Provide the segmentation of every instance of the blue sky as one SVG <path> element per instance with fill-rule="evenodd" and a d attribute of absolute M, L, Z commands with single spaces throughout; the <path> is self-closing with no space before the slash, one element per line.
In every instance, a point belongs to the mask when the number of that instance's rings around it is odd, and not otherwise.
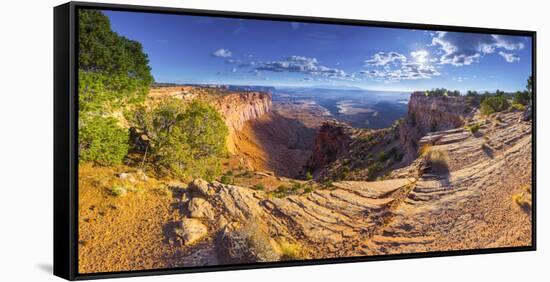
<path fill-rule="evenodd" d="M 157 82 L 231 84 L 285 86 L 316 86 L 321 85 L 361 87 L 365 89 L 406 91 L 427 89 L 439 87 L 464 91 L 470 89 L 481 91 L 498 89 L 512 91 L 525 89 L 527 77 L 531 75 L 531 39 L 527 37 L 386 28 L 255 20 L 111 11 L 103 11 L 110 19 L 113 30 L 127 38 L 141 42 L 149 57 L 153 76 Z"/>

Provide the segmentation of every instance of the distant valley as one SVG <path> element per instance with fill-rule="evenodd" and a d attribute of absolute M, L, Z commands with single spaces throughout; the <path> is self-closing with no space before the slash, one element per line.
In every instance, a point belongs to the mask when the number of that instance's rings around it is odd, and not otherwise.
<path fill-rule="evenodd" d="M 326 110 L 328 117 L 348 123 L 354 127 L 378 129 L 391 126 L 396 120 L 405 116 L 407 112 L 407 105 L 410 93 L 404 92 L 376 91 L 357 89 L 304 88 L 300 87 L 292 88 L 287 87 L 283 88 L 274 88 L 273 93 L 273 102 L 276 103 L 280 102 L 300 104 L 315 104 Z"/>

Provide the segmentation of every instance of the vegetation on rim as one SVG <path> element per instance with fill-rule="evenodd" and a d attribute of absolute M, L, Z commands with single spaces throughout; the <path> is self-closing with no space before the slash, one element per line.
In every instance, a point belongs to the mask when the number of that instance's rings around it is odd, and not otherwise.
<path fill-rule="evenodd" d="M 144 101 L 149 87 L 153 80 L 148 63 L 147 55 L 143 51 L 140 43 L 123 37 L 111 30 L 109 19 L 99 11 L 93 10 L 79 10 L 79 60 L 78 73 L 79 87 L 78 91 L 79 103 L 79 139 L 80 161 L 90 161 L 102 165 L 120 164 L 128 151 L 129 131 L 123 128 L 118 120 L 114 118 L 116 112 L 140 102 Z"/>
<path fill-rule="evenodd" d="M 154 163 L 161 174 L 172 174 L 182 178 L 204 178 L 208 180 L 212 180 L 221 173 L 220 159 L 226 155 L 226 137 L 228 133 L 228 129 L 219 113 L 212 107 L 200 101 L 194 101 L 187 105 L 182 104 L 179 100 L 169 99 L 149 108 L 141 107 L 135 111 L 132 121 L 135 126 L 144 132 L 148 140 L 147 149 L 144 153 L 144 160 Z M 229 183 L 229 179 L 224 180 Z"/>

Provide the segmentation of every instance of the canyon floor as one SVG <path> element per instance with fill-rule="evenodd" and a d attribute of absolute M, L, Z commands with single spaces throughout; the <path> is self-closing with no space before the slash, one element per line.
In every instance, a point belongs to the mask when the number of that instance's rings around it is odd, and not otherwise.
<path fill-rule="evenodd" d="M 226 163 L 233 179 L 232 185 L 195 179 L 189 182 L 158 178 L 126 166 L 104 168 L 85 165 L 79 169 L 79 272 L 85 273 L 259 262 L 360 256 L 520 246 L 529 246 L 532 238 L 530 204 L 531 183 L 532 121 L 523 119 L 523 112 L 515 111 L 501 113 L 488 117 L 473 116 L 467 122 L 481 125 L 475 133 L 464 127 L 427 133 L 419 141 L 420 146 L 444 153 L 448 165 L 444 171 L 429 170 L 422 155 L 394 169 L 384 177 L 373 181 L 359 180 L 339 180 L 327 184 L 317 180 L 295 179 L 312 154 L 315 134 L 324 120 L 322 112 L 315 109 L 297 111 L 275 105 L 271 112 L 246 123 L 234 134 L 237 151 Z M 133 187 L 120 192 L 112 189 L 118 186 Z"/>

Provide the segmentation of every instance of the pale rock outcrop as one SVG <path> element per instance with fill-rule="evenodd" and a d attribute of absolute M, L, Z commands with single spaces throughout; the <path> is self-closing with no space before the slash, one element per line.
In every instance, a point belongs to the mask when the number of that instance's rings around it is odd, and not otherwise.
<path fill-rule="evenodd" d="M 405 158 L 406 161 L 412 161 L 416 156 L 419 145 L 418 141 L 429 132 L 443 131 L 463 126 L 466 120 L 474 114 L 475 108 L 470 106 L 466 97 L 460 96 L 446 96 L 436 97 L 426 96 L 424 92 L 415 92 L 411 94 L 408 107 L 408 113 L 402 126 L 400 132 L 400 141 L 406 153 Z"/>
<path fill-rule="evenodd" d="M 182 241 L 184 245 L 191 245 L 195 243 L 203 238 L 208 234 L 208 230 L 207 226 L 203 224 L 200 220 L 191 218 L 184 218 L 181 222 L 180 228 L 176 228 L 175 232 L 179 237 Z"/>
<path fill-rule="evenodd" d="M 216 215 L 214 210 L 212 206 L 209 202 L 204 199 L 199 197 L 195 197 L 190 200 L 188 204 L 188 210 L 191 218 L 202 218 L 207 219 L 211 221 L 215 219 Z"/>

